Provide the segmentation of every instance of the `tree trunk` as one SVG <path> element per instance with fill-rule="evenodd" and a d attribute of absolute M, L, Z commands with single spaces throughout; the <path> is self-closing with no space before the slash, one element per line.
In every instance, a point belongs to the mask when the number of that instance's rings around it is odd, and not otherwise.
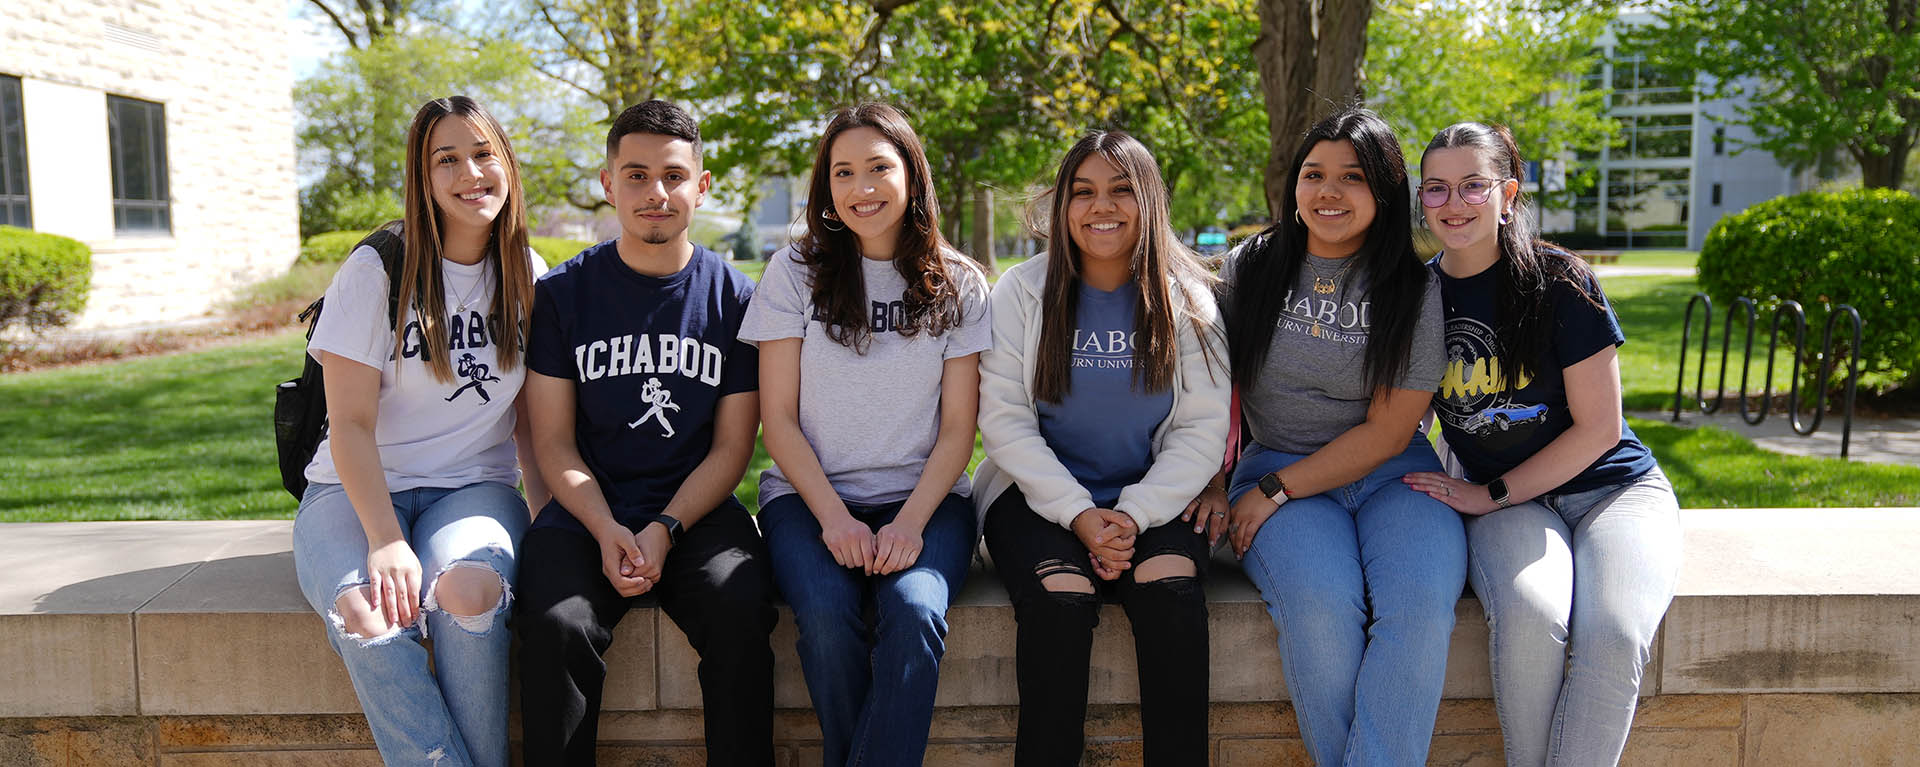
<path fill-rule="evenodd" d="M 1896 144 L 1902 139 L 1895 139 L 1895 142 L 1886 142 L 1883 136 L 1883 142 L 1893 144 L 1885 154 L 1870 154 L 1856 147 L 1853 153 L 1861 168 L 1863 185 L 1867 188 L 1900 188 L 1903 182 L 1909 153 L 1912 149 L 1911 140 Z"/>
<path fill-rule="evenodd" d="M 972 188 L 972 204 L 970 250 L 972 256 L 990 276 L 995 273 L 995 250 L 993 238 L 993 192 L 990 186 L 979 184 Z"/>
<path fill-rule="evenodd" d="M 1263 186 L 1272 219 L 1279 217 L 1285 190 L 1293 183 L 1291 163 L 1300 137 L 1316 119 L 1359 95 L 1358 82 L 1365 54 L 1366 31 L 1373 3 L 1350 0 L 1257 0 L 1261 31 L 1251 49 L 1260 71 L 1261 85 L 1269 119 L 1270 144 L 1268 161 L 1263 174 Z"/>

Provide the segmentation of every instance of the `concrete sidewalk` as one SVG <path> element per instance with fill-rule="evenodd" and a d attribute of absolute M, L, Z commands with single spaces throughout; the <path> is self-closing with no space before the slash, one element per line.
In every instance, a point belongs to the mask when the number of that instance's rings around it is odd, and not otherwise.
<path fill-rule="evenodd" d="M 1802 436 L 1793 431 L 1788 415 L 1771 412 L 1760 425 L 1748 425 L 1738 414 L 1736 401 L 1730 399 L 1720 412 L 1710 416 L 1694 410 L 1683 410 L 1680 425 L 1687 428 L 1705 423 L 1745 436 L 1763 449 L 1784 454 L 1829 457 L 1839 457 L 1844 420 L 1837 414 L 1828 414 L 1811 436 Z M 1920 418 L 1856 418 L 1853 423 L 1848 459 L 1860 461 L 1920 466 Z M 1656 412 L 1628 412 L 1629 416 L 1672 424 L 1672 414 L 1669 410 Z"/>
<path fill-rule="evenodd" d="M 1655 276 L 1696 276 L 1697 270 L 1692 267 L 1649 267 L 1610 265 L 1596 265 L 1592 268 L 1597 277 L 1603 278 L 1614 277 Z"/>

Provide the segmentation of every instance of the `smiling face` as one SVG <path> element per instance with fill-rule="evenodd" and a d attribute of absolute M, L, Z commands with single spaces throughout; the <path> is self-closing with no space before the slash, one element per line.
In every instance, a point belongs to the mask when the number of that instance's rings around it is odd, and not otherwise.
<path fill-rule="evenodd" d="M 870 127 L 858 127 L 845 131 L 833 140 L 830 150 L 829 185 L 834 213 L 859 240 L 863 255 L 874 258 L 890 258 L 899 237 L 900 227 L 908 206 L 908 174 L 905 161 L 897 147 L 878 130 Z"/>
<path fill-rule="evenodd" d="M 677 137 L 650 133 L 630 133 L 621 137 L 616 151 L 609 156 L 608 169 L 602 171 L 601 179 L 607 200 L 615 209 L 624 237 L 632 237 L 651 245 L 666 244 L 685 235 L 693 210 L 703 204 L 711 183 L 710 175 L 702 169 L 696 149 L 691 142 Z"/>
<path fill-rule="evenodd" d="M 484 132 L 464 117 L 449 116 L 439 120 L 429 134 L 426 157 L 428 186 L 439 213 L 443 230 L 486 230 L 506 204 L 510 186 L 509 170 Z"/>
<path fill-rule="evenodd" d="M 1065 213 L 1070 236 L 1079 253 L 1083 272 L 1092 269 L 1090 262 L 1130 264 L 1138 242 L 1140 213 L 1133 182 L 1103 156 L 1096 152 L 1087 156 L 1072 176 Z"/>
<path fill-rule="evenodd" d="M 1311 254 L 1325 258 L 1339 258 L 1353 255 L 1363 243 L 1376 212 L 1376 205 L 1366 177 L 1351 143 L 1344 140 L 1319 141 L 1309 152 L 1296 177 L 1295 197 L 1299 214 L 1308 232 L 1307 247 Z"/>
<path fill-rule="evenodd" d="M 1500 222 L 1517 192 L 1517 182 L 1504 179 L 1486 152 L 1470 146 L 1459 146 L 1428 151 L 1422 162 L 1421 198 L 1424 207 L 1430 195 L 1436 199 L 1445 187 L 1447 195 L 1445 203 L 1437 207 L 1425 207 L 1428 229 L 1441 240 L 1444 250 L 1458 254 L 1491 255 L 1497 250 Z M 1469 203 L 1463 194 L 1474 195 L 1476 189 L 1488 192 L 1479 204 Z"/>

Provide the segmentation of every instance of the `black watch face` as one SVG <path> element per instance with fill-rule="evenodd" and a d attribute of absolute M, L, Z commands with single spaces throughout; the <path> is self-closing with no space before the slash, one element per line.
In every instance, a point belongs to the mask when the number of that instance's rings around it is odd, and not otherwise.
<path fill-rule="evenodd" d="M 1258 484 L 1262 494 L 1270 498 L 1280 491 L 1280 482 L 1274 475 L 1268 474 L 1261 478 Z"/>

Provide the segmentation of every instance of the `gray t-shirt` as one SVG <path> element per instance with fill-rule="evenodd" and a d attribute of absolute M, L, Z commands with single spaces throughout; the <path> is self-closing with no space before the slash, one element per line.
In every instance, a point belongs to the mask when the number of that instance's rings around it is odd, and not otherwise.
<path fill-rule="evenodd" d="M 1283 309 L 1252 392 L 1242 392 L 1242 405 L 1252 439 L 1274 450 L 1296 454 L 1310 454 L 1364 420 L 1373 395 L 1365 385 L 1365 354 L 1372 317 L 1383 311 L 1419 311 L 1420 315 L 1412 341 L 1408 366 L 1393 387 L 1412 390 L 1436 390 L 1445 367 L 1444 318 L 1438 281 L 1429 272 L 1424 298 L 1417 307 L 1374 307 L 1368 298 L 1367 281 L 1356 265 L 1340 275 L 1344 259 L 1323 259 L 1309 254 L 1294 285 L 1285 290 Z M 1252 238 L 1229 256 L 1222 274 L 1231 277 L 1246 249 L 1264 238 Z M 1338 287 L 1325 293 L 1315 291 L 1316 274 L 1323 290 L 1331 279 Z"/>
<path fill-rule="evenodd" d="M 893 325 L 904 317 L 905 281 L 891 262 L 862 259 L 864 286 L 870 306 L 870 339 L 863 353 L 829 339 L 825 324 L 814 316 L 810 267 L 794 262 L 791 248 L 773 255 L 749 307 L 737 337 L 750 343 L 788 338 L 802 338 L 798 418 L 802 431 L 837 494 L 848 503 L 875 504 L 902 501 L 909 496 L 919 480 L 939 432 L 941 387 L 945 360 L 982 352 L 992 345 L 985 277 L 961 258 L 957 276 L 963 323 L 935 337 L 923 329 L 913 336 L 902 335 Z M 760 504 L 795 491 L 776 465 L 761 473 Z M 970 481 L 962 472 L 952 492 L 970 493 Z"/>

